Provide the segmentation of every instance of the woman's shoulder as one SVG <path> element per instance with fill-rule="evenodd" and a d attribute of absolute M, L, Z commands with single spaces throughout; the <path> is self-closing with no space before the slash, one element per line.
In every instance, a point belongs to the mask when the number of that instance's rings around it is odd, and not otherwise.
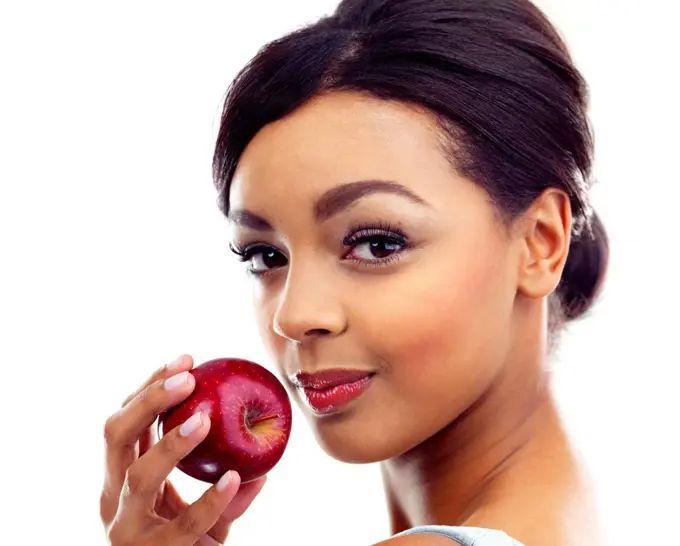
<path fill-rule="evenodd" d="M 499 530 L 474 527 L 459 527 L 439 525 L 426 525 L 412 528 L 396 534 L 391 538 L 416 534 L 427 533 L 442 535 L 454 540 L 462 546 L 523 546 L 520 542 L 507 535 L 505 532 Z"/>

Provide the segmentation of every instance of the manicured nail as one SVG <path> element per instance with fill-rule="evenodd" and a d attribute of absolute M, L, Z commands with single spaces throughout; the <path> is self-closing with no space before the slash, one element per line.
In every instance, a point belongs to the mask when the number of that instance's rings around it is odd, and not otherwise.
<path fill-rule="evenodd" d="M 233 472 L 230 470 L 223 475 L 217 483 L 216 488 L 219 492 L 225 489 L 231 482 L 233 478 Z"/>
<path fill-rule="evenodd" d="M 187 383 L 189 372 L 185 371 L 169 378 L 165 380 L 164 385 L 165 389 L 170 391 L 180 388 Z"/>
<path fill-rule="evenodd" d="M 183 363 L 184 359 L 184 355 L 182 355 L 167 365 L 167 370 L 172 371 L 178 369 Z"/>
<path fill-rule="evenodd" d="M 180 435 L 186 437 L 195 431 L 200 427 L 202 421 L 202 417 L 200 412 L 195 414 L 184 422 L 180 427 Z"/>

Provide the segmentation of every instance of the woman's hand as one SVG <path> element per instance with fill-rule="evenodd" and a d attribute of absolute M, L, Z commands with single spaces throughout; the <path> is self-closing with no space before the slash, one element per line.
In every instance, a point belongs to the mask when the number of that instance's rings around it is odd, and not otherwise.
<path fill-rule="evenodd" d="M 192 357 L 184 355 L 173 363 L 158 370 L 134 393 L 127 398 L 120 410 L 107 420 L 104 430 L 106 445 L 106 475 L 100 502 L 100 512 L 111 546 L 183 546 L 187 545 L 215 546 L 223 543 L 227 536 L 231 522 L 243 514 L 264 485 L 265 477 L 241 486 L 239 474 L 231 470 L 191 505 L 183 501 L 167 478 L 172 469 L 207 436 L 210 426 L 209 417 L 197 414 L 156 442 L 154 423 L 160 414 L 187 398 L 194 388 L 195 382 L 193 375 L 187 372 L 193 367 Z"/>

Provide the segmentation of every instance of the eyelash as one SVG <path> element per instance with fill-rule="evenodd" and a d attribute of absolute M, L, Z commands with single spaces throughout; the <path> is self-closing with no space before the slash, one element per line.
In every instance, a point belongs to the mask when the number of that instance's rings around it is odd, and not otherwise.
<path fill-rule="evenodd" d="M 343 239 L 343 246 L 354 248 L 363 243 L 379 241 L 398 245 L 402 247 L 385 258 L 372 260 L 350 258 L 350 260 L 362 266 L 369 267 L 382 267 L 394 262 L 401 258 L 402 253 L 409 248 L 410 244 L 406 235 L 401 229 L 388 223 L 378 222 L 372 223 L 358 224 L 349 229 Z M 260 253 L 272 251 L 280 252 L 271 246 L 259 243 L 243 246 L 230 242 L 229 248 L 237 257 L 240 262 L 247 262 Z M 247 270 L 248 274 L 258 277 L 263 277 L 279 269 L 278 267 L 257 271 L 249 267 Z"/>

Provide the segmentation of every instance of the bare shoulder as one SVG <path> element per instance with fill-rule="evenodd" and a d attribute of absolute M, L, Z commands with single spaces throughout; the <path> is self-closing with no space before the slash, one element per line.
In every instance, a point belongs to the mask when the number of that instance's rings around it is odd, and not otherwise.
<path fill-rule="evenodd" d="M 431 533 L 415 533 L 415 534 L 393 537 L 381 542 L 373 544 L 372 546 L 455 546 L 460 544 L 453 539 L 439 534 Z"/>

